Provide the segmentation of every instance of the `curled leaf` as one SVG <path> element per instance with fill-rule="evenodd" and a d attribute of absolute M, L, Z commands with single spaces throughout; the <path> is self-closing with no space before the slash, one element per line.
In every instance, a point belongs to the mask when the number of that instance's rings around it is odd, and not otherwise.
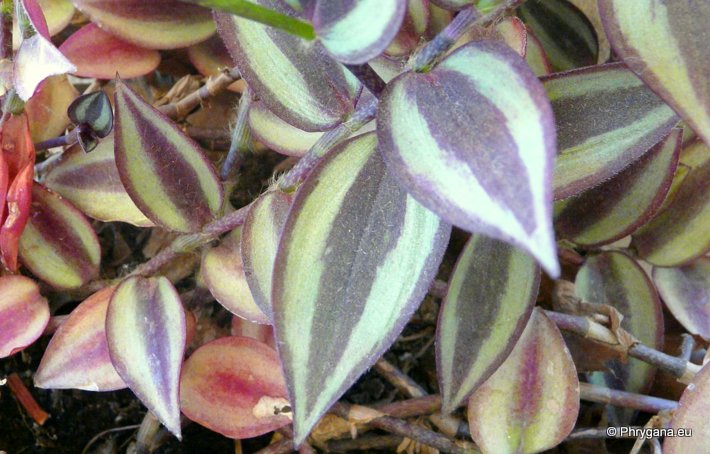
<path fill-rule="evenodd" d="M 13 74 L 14 86 L 20 98 L 25 101 L 32 97 L 40 83 L 49 76 L 75 72 L 76 68 L 48 39 L 39 34 L 22 41 L 14 61 L 14 70 Z"/>
<path fill-rule="evenodd" d="M 274 350 L 263 343 L 247 337 L 234 336 L 217 339 L 197 349 L 184 364 L 180 382 L 180 399 L 182 412 L 190 419 L 208 428 L 231 438 L 240 439 L 258 436 L 289 424 L 291 410 L 278 356 Z"/>
<path fill-rule="evenodd" d="M 471 42 L 458 49 L 427 73 L 406 72 L 391 81 L 383 92 L 377 116 L 379 147 L 391 171 L 416 199 L 447 221 L 465 229 L 509 242 L 531 253 L 552 276 L 560 274 L 550 217 L 552 200 L 550 187 L 555 145 L 555 136 L 552 112 L 542 86 L 524 61 L 505 44 L 491 41 Z"/>
<path fill-rule="evenodd" d="M 110 299 L 116 287 L 109 287 L 95 293 L 80 304 L 72 311 L 68 318 L 57 330 L 45 351 L 38 369 L 34 376 L 34 382 L 36 387 L 57 389 L 72 388 L 94 391 L 109 391 L 125 388 L 126 385 L 116 371 L 110 359 L 105 329 L 106 315 Z"/>
<path fill-rule="evenodd" d="M 148 104 L 122 82 L 118 80 L 116 96 L 115 157 L 120 179 L 131 198 L 142 212 L 152 221 L 165 228 L 181 232 L 198 231 L 202 225 L 213 219 L 222 205 L 223 191 L 214 169 L 197 144 L 183 133 L 171 120 Z"/>
<path fill-rule="evenodd" d="M 435 274 L 447 244 L 450 227 L 408 195 L 389 174 L 376 148 L 376 135 L 369 133 L 351 139 L 334 148 L 310 174 L 297 193 L 283 230 L 274 266 L 272 296 L 275 330 L 294 413 L 294 441 L 299 444 L 326 411 L 393 342 L 419 304 Z"/>
<path fill-rule="evenodd" d="M 32 200 L 31 213 L 20 240 L 19 257 L 23 264 L 35 275 L 55 288 L 68 289 L 80 287 L 98 275 L 101 256 L 99 242 L 95 232 L 83 214 L 72 205 L 53 192 L 36 183 L 32 186 Z"/>
<path fill-rule="evenodd" d="M 0 359 L 9 356 L 31 344 L 41 335 L 49 321 L 49 306 L 47 302 L 40 294 L 37 284 L 27 277 L 9 275 L 0 277 Z"/>
<path fill-rule="evenodd" d="M 165 277 L 151 278 L 132 277 L 125 280 L 117 287 L 110 301 L 106 319 L 106 333 L 111 360 L 120 376 L 128 386 L 146 406 L 176 437 L 181 438 L 179 399 L 178 395 L 180 371 L 186 340 L 186 329 L 185 314 L 178 293 Z"/>

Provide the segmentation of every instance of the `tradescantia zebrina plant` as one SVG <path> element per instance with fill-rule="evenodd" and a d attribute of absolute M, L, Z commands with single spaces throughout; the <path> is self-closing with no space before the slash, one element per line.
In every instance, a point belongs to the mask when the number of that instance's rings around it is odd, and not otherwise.
<path fill-rule="evenodd" d="M 54 405 L 41 388 L 107 391 L 129 388 L 147 410 L 131 449 L 152 453 L 172 432 L 176 444 L 193 422 L 236 441 L 238 450 L 355 450 L 535 453 L 593 435 L 594 448 L 623 446 L 605 426 L 642 426 L 692 430 L 693 438 L 652 438 L 669 452 L 697 452 L 710 441 L 704 395 L 710 375 L 700 367 L 710 339 L 710 91 L 710 3 L 681 0 L 154 0 L 1 1 L 0 82 L 4 98 L 0 129 L 0 347 L 2 374 L 31 370 L 40 406 Z M 13 393 L 40 425 L 37 407 L 13 378 Z M 18 23 L 16 52 L 12 46 L 12 18 Z M 35 348 L 42 354 L 38 364 L 28 363 Z M 682 355 L 668 349 L 682 342 Z"/>

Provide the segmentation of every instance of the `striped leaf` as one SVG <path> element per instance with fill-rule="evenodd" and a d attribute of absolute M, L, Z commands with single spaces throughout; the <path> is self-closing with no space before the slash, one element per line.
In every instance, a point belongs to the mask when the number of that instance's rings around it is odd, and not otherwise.
<path fill-rule="evenodd" d="M 528 0 L 517 10 L 520 17 L 539 39 L 552 66 L 555 71 L 563 71 L 593 65 L 597 63 L 599 48 L 595 29 L 586 16 L 575 6 L 567 0 Z"/>
<path fill-rule="evenodd" d="M 465 229 L 509 242 L 531 253 L 551 275 L 556 276 L 559 272 L 551 223 L 552 198 L 550 188 L 555 142 L 553 116 L 542 86 L 524 61 L 505 44 L 491 41 L 469 43 L 455 51 L 428 73 L 405 72 L 389 83 L 383 93 L 377 116 L 379 147 L 389 168 L 415 198 L 447 221 Z"/>
<path fill-rule="evenodd" d="M 271 191 L 260 196 L 252 205 L 247 216 L 242 230 L 241 245 L 241 254 L 244 265 L 244 272 L 255 302 L 262 312 L 271 316 L 271 291 L 273 283 L 273 270 L 280 237 L 293 199 L 291 195 L 278 191 Z"/>
<path fill-rule="evenodd" d="M 429 0 L 407 0 L 405 16 L 401 27 L 396 35 L 385 51 L 386 55 L 394 57 L 402 57 L 411 53 L 419 44 L 429 25 L 430 15 Z"/>
<path fill-rule="evenodd" d="M 105 328 L 106 315 L 110 299 L 116 287 L 109 287 L 96 292 L 76 307 L 71 313 L 68 318 L 57 330 L 46 349 L 34 378 L 35 387 L 51 389 L 61 389 L 72 388 L 93 391 L 107 391 L 123 389 L 126 385 L 116 371 L 110 360 Z"/>
<path fill-rule="evenodd" d="M 399 30 L 403 22 L 407 7 L 407 0 L 391 0 L 383 2 L 379 0 L 316 0 L 312 17 L 312 22 L 319 40 L 330 54 L 337 60 L 349 64 L 361 64 L 381 54 L 390 44 Z"/>
<path fill-rule="evenodd" d="M 548 58 L 540 41 L 529 29 L 527 35 L 526 61 L 533 71 L 535 75 L 539 77 L 550 74 L 553 70 Z"/>
<path fill-rule="evenodd" d="M 680 129 L 675 129 L 669 136 L 616 176 L 598 186 L 573 197 L 555 203 L 555 226 L 558 237 L 568 239 L 577 244 L 588 248 L 611 243 L 630 234 L 649 219 L 661 206 L 670 188 L 677 165 L 681 146 L 682 133 Z"/>
<path fill-rule="evenodd" d="M 663 350 L 663 337 L 664 329 L 662 312 L 659 298 L 653 285 L 642 269 L 633 259 L 621 252 L 604 252 L 587 259 L 577 275 L 575 282 L 577 295 L 587 301 L 594 303 L 607 304 L 617 309 L 624 317 L 621 326 L 644 344 L 659 350 Z M 655 374 L 655 367 L 634 358 L 629 358 L 627 362 L 612 360 L 606 363 L 609 372 L 594 372 L 589 375 L 590 382 L 612 388 L 643 394 L 649 390 Z M 611 413 L 614 425 L 628 424 L 633 414 L 633 410 L 621 409 Z"/>
<path fill-rule="evenodd" d="M 605 32 L 599 12 L 597 0 L 567 0 L 573 5 L 579 9 L 587 18 L 591 23 L 594 29 L 598 43 L 598 54 L 597 63 L 602 64 L 608 62 L 611 56 L 611 51 L 610 44 Z"/>
<path fill-rule="evenodd" d="M 257 140 L 276 152 L 289 156 L 294 156 L 301 157 L 311 148 L 322 135 L 322 132 L 307 132 L 293 126 L 283 120 L 270 111 L 261 101 L 256 101 L 251 104 L 248 114 L 248 118 L 250 129 L 253 135 Z"/>
<path fill-rule="evenodd" d="M 371 133 L 348 140 L 332 150 L 310 174 L 297 193 L 285 225 L 277 253 L 273 276 L 272 300 L 276 335 L 294 413 L 295 443 L 300 444 L 323 414 L 391 345 L 419 304 L 435 274 L 448 240 L 450 227 L 409 196 L 388 173 L 376 148 L 376 136 Z"/>
<path fill-rule="evenodd" d="M 440 7 L 448 10 L 455 11 L 459 10 L 476 3 L 476 0 L 431 0 L 432 3 Z"/>
<path fill-rule="evenodd" d="M 503 364 L 470 398 L 468 406 L 468 421 L 472 437 L 483 453 L 508 454 L 524 454 L 545 451 L 557 445 L 565 439 L 575 425 L 579 409 L 579 384 L 574 363 L 561 334 L 554 323 L 539 309 L 535 309 L 515 347 Z"/>
<path fill-rule="evenodd" d="M 669 426 L 676 434 L 680 430 L 684 430 L 686 436 L 664 437 L 663 452 L 667 454 L 676 454 L 699 453 L 707 450 L 707 444 L 710 437 L 710 426 L 707 422 L 710 417 L 710 379 L 710 367 L 703 367 L 688 386 L 681 396 L 678 407 L 674 412 Z"/>
<path fill-rule="evenodd" d="M 78 288 L 98 276 L 101 257 L 100 245 L 96 234 L 86 218 L 78 209 L 55 193 L 36 183 L 32 187 L 32 201 L 29 219 L 20 238 L 19 251 L 19 259 L 33 274 L 53 287 L 60 289 Z"/>
<path fill-rule="evenodd" d="M 186 340 L 186 328 L 185 315 L 179 295 L 168 279 L 164 277 L 151 278 L 131 277 L 119 284 L 110 300 L 106 318 L 106 333 L 110 357 L 119 375 L 142 402 L 170 432 L 180 439 L 181 435 L 179 399 L 178 395 L 180 371 Z"/>
<path fill-rule="evenodd" d="M 614 176 L 646 152 L 668 134 L 679 119 L 673 111 L 622 64 L 608 64 L 545 77 L 543 82 L 555 114 L 559 152 L 555 164 L 553 186 L 555 199 L 562 199 L 577 194 Z"/>
<path fill-rule="evenodd" d="M 290 423 L 290 411 L 286 387 L 277 353 L 265 344 L 250 338 L 233 336 L 221 338 L 208 343 L 196 350 L 183 365 L 180 384 L 180 401 L 182 411 L 190 420 L 228 437 L 238 439 L 255 437 L 272 431 Z"/>
<path fill-rule="evenodd" d="M 154 49 L 171 49 L 185 47 L 202 41 L 214 34 L 215 28 L 209 9 L 177 0 L 73 0 L 75 6 L 103 29 L 122 39 L 142 47 Z"/>
<path fill-rule="evenodd" d="M 76 68 L 48 39 L 38 33 L 23 41 L 15 57 L 13 69 L 13 83 L 18 95 L 22 100 L 27 101 L 35 92 L 41 82 L 51 76 L 75 72 Z"/>
<path fill-rule="evenodd" d="M 70 83 L 64 74 L 47 78 L 45 82 L 30 100 L 26 103 L 25 108 L 28 118 L 30 133 L 33 142 L 37 143 L 57 137 L 63 134 L 71 122 L 66 112 L 68 107 L 79 94 L 74 86 Z"/>
<path fill-rule="evenodd" d="M 600 14 L 613 49 L 631 69 L 680 114 L 706 142 L 710 145 L 710 88 L 707 82 L 707 63 L 710 59 L 710 47 L 706 45 L 708 24 L 710 20 L 710 3 L 705 1 L 671 0 L 660 1 L 654 0 L 625 1 L 621 0 L 598 0 Z"/>
<path fill-rule="evenodd" d="M 270 309 L 266 310 L 261 306 L 256 304 L 246 277 L 240 246 L 241 231 L 239 227 L 223 239 L 220 245 L 209 250 L 202 256 L 201 275 L 211 293 L 220 304 L 234 314 L 256 323 L 271 324 Z"/>
<path fill-rule="evenodd" d="M 664 268 L 654 267 L 652 275 L 654 283 L 666 306 L 677 320 L 692 334 L 700 335 L 706 339 L 710 338 L 710 257 L 702 257 L 688 265 L 676 268 Z"/>
<path fill-rule="evenodd" d="M 204 224 L 213 219 L 222 206 L 223 191 L 212 165 L 203 154 L 199 146 L 182 132 L 173 122 L 144 101 L 124 83 L 118 80 L 116 94 L 115 157 L 120 179 L 131 198 L 142 212 L 152 221 L 167 229 L 182 232 L 197 231 Z"/>
<path fill-rule="evenodd" d="M 74 100 L 68 108 L 68 115 L 72 122 L 77 125 L 82 124 L 87 124 L 99 138 L 104 138 L 110 133 L 113 127 L 113 110 L 109 99 L 105 92 L 100 90 L 89 94 L 80 96 Z"/>
<path fill-rule="evenodd" d="M 74 33 L 62 43 L 59 49 L 77 68 L 76 76 L 112 80 L 118 72 L 122 78 L 135 78 L 152 72 L 159 65 L 161 57 L 158 51 L 140 47 L 119 38 L 101 29 L 95 23 L 89 23 Z"/>
<path fill-rule="evenodd" d="M 17 275 L 8 275 L 0 277 L 0 358 L 5 358 L 23 349 L 38 339 L 48 324 L 50 315 L 49 306 L 45 298 L 40 295 L 38 285 L 32 280 L 26 277 Z"/>
<path fill-rule="evenodd" d="M 437 330 L 436 352 L 443 411 L 451 412 L 457 407 L 503 363 L 525 328 L 535 303 L 540 280 L 540 271 L 532 258 L 507 244 L 481 235 L 473 235 L 457 261 L 440 313 Z"/>
<path fill-rule="evenodd" d="M 631 246 L 641 258 L 657 266 L 679 266 L 703 255 L 710 250 L 710 169 L 710 148 L 702 142 L 697 142 L 682 150 L 680 161 L 684 168 L 689 169 L 677 186 L 676 190 L 672 192 L 672 198 L 651 221 L 634 234 Z"/>
<path fill-rule="evenodd" d="M 223 13 L 216 13 L 215 18 L 221 35 L 227 48 L 248 85 L 270 110 L 290 124 L 306 131 L 324 131 L 336 125 L 352 112 L 361 85 L 346 68 L 331 58 L 320 45 L 305 45 L 301 38 L 250 20 Z M 285 5 L 274 0 L 257 0 L 258 4 L 295 17 L 296 13 Z"/>
<path fill-rule="evenodd" d="M 143 227 L 150 227 L 154 225 L 138 208 L 129 196 L 120 180 L 114 157 L 114 144 L 113 135 L 110 135 L 99 143 L 98 147 L 88 155 L 76 147 L 64 153 L 60 163 L 52 169 L 45 179 L 46 186 L 61 195 L 75 205 L 86 215 L 104 222 L 120 221 Z"/>

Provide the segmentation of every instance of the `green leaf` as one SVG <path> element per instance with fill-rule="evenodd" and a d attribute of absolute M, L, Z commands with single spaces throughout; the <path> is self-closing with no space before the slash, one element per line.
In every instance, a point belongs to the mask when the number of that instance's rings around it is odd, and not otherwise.
<path fill-rule="evenodd" d="M 310 174 L 297 193 L 282 233 L 273 274 L 272 299 L 276 336 L 294 411 L 294 441 L 299 444 L 328 409 L 393 343 L 423 298 L 435 274 L 448 241 L 450 227 L 408 195 L 389 174 L 376 148 L 376 136 L 371 133 L 348 140 L 329 152 Z"/>
<path fill-rule="evenodd" d="M 457 262 L 440 312 L 437 330 L 436 352 L 443 411 L 451 412 L 460 404 L 500 366 L 511 351 L 525 328 L 535 303 L 540 281 L 540 271 L 534 260 L 529 256 L 507 244 L 481 235 L 473 235 L 467 244 Z"/>
<path fill-rule="evenodd" d="M 115 156 L 119 176 L 129 195 L 138 207 L 150 220 L 167 229 L 182 232 L 197 231 L 206 223 L 214 219 L 222 205 L 223 191 L 214 169 L 197 144 L 180 130 L 175 123 L 145 102 L 122 81 L 118 80 L 116 95 Z"/>

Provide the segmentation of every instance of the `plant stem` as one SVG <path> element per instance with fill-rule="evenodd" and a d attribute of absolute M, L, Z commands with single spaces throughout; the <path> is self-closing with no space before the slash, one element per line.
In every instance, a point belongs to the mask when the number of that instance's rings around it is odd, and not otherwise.
<path fill-rule="evenodd" d="M 325 154 L 328 151 L 351 135 L 375 117 L 377 110 L 377 99 L 373 98 L 363 103 L 363 105 L 358 107 L 352 115 L 344 122 L 323 134 L 311 148 L 288 173 L 278 180 L 278 188 L 283 191 L 290 192 L 304 180 Z"/>
<path fill-rule="evenodd" d="M 340 452 L 344 453 L 352 451 L 358 451 L 385 450 L 390 452 L 394 452 L 396 447 L 400 445 L 403 440 L 403 436 L 393 435 L 386 435 L 382 436 L 371 436 L 361 437 L 351 440 L 336 440 L 330 441 L 326 444 L 328 452 Z"/>
<path fill-rule="evenodd" d="M 446 436 L 417 425 L 411 424 L 405 421 L 389 416 L 381 416 L 368 421 L 367 425 L 398 435 L 409 438 L 422 444 L 433 447 L 443 452 L 462 454 L 466 451 Z M 349 420 L 350 405 L 342 403 L 337 403 L 331 408 L 331 412 L 344 419 Z"/>
<path fill-rule="evenodd" d="M 7 378 L 7 385 L 19 403 L 33 420 L 39 425 L 42 426 L 46 421 L 50 415 L 41 408 L 25 385 L 17 373 L 12 373 Z"/>
<path fill-rule="evenodd" d="M 654 414 L 662 411 L 673 410 L 678 407 L 678 402 L 657 397 L 627 392 L 600 386 L 593 385 L 588 383 L 580 383 L 580 399 L 595 402 L 614 405 L 620 407 L 628 408 L 642 411 Z"/>
<path fill-rule="evenodd" d="M 181 0 L 186 2 L 200 5 L 206 7 L 221 10 L 254 21 L 282 30 L 294 35 L 310 41 L 316 38 L 316 35 L 313 26 L 308 22 L 302 20 L 256 4 L 247 0 Z"/>
<path fill-rule="evenodd" d="M 57 147 L 69 147 L 74 145 L 78 142 L 79 138 L 79 134 L 81 133 L 81 128 L 77 126 L 71 131 L 68 134 L 43 141 L 35 144 L 35 151 L 40 151 L 49 149 Z"/>
<path fill-rule="evenodd" d="M 13 19 L 13 15 L 14 9 L 12 0 L 2 0 L 2 3 L 0 7 L 0 55 L 0 59 L 6 59 L 11 60 L 13 53 L 12 39 Z"/>
<path fill-rule="evenodd" d="M 412 60 L 407 64 L 416 72 L 426 72 L 435 64 L 437 59 L 444 55 L 453 45 L 456 41 L 474 25 L 481 26 L 486 26 L 492 23 L 500 17 L 508 10 L 516 7 L 526 0 L 507 0 L 485 16 L 480 16 L 475 7 L 471 6 L 459 12 L 454 19 L 421 50 L 418 54 L 414 55 Z"/>
<path fill-rule="evenodd" d="M 248 150 L 251 137 L 248 121 L 248 113 L 251 103 L 251 90 L 247 87 L 241 96 L 237 113 L 236 123 L 233 130 L 231 142 L 228 154 L 221 168 L 220 176 L 223 181 L 227 179 L 232 169 L 236 167 L 243 159 L 243 154 Z"/>
<path fill-rule="evenodd" d="M 241 77 L 239 71 L 235 68 L 225 69 L 224 72 L 217 77 L 209 80 L 201 87 L 176 103 L 166 104 L 159 107 L 157 109 L 167 116 L 172 119 L 180 118 L 186 115 L 203 101 L 218 94 L 224 90 L 230 85 Z"/>
<path fill-rule="evenodd" d="M 622 352 L 655 366 L 672 374 L 682 383 L 689 383 L 702 366 L 697 365 L 676 357 L 671 356 L 640 343 L 634 344 L 625 351 L 614 334 L 604 326 L 585 317 L 545 310 L 546 315 L 561 329 L 573 332 L 589 339 L 611 347 L 620 348 Z"/>

